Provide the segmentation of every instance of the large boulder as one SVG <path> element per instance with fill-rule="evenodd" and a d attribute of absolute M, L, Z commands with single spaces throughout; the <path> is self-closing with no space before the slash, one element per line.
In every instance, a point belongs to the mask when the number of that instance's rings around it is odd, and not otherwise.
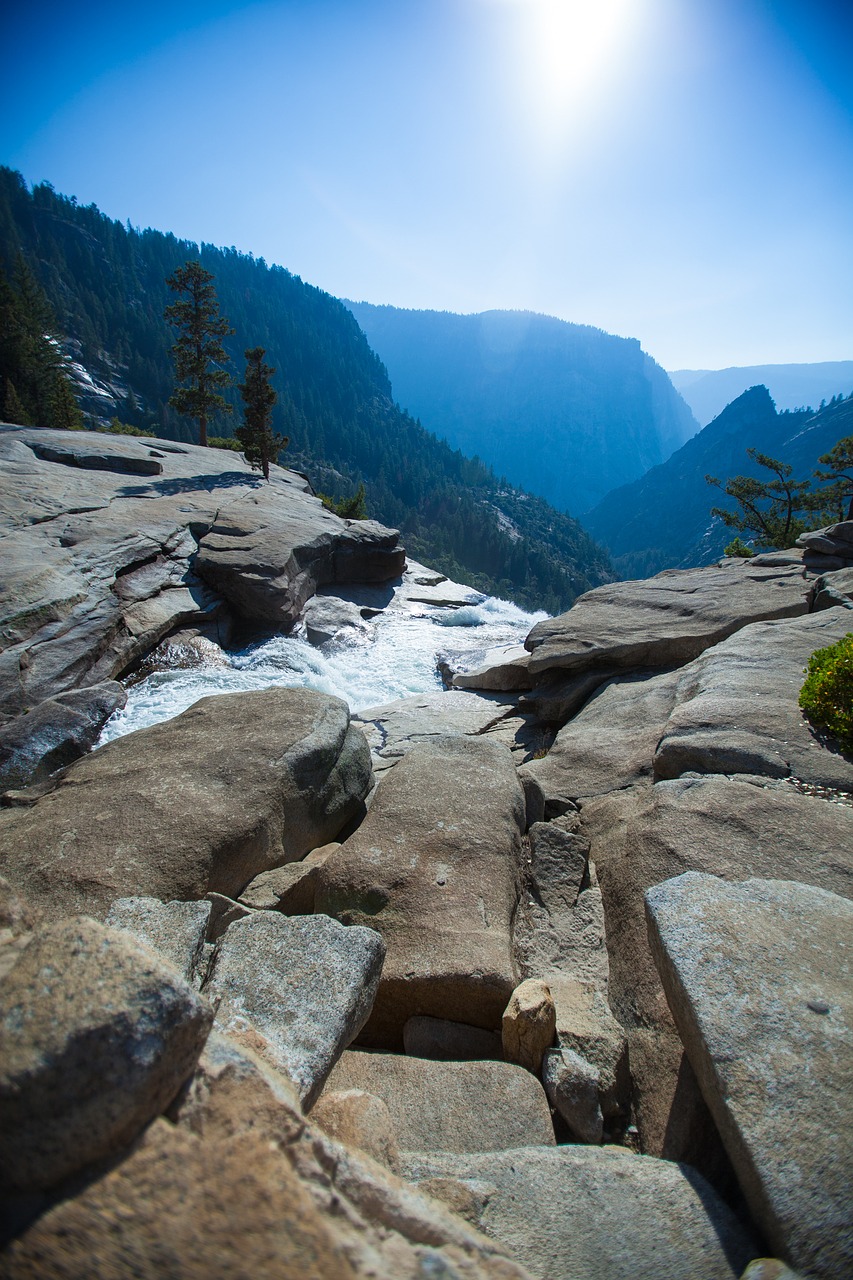
<path fill-rule="evenodd" d="M 306 1107 L 315 1101 L 336 1059 L 363 1027 L 373 1005 L 385 951 L 383 940 L 374 930 L 357 927 L 347 928 L 324 916 L 288 918 L 276 912 L 254 912 L 232 923 L 218 943 L 204 993 L 217 1004 L 217 1024 L 228 1033 L 260 1049 L 264 1056 L 291 1079 Z"/>
<path fill-rule="evenodd" d="M 412 1154 L 404 1157 L 404 1175 L 425 1190 L 449 1198 L 460 1182 L 470 1190 L 471 1219 L 487 1234 L 501 1243 L 540 1280 L 682 1280 L 690 1275 L 705 1280 L 737 1280 L 746 1264 L 760 1251 L 756 1240 L 702 1178 L 688 1167 L 629 1153 L 623 1149 L 562 1146 L 465 1155 Z"/>
<path fill-rule="evenodd" d="M 193 1075 L 166 1114 L 173 1123 L 154 1122 L 141 1144 L 116 1168 L 40 1218 L 6 1253 L 4 1274 L 15 1280 L 78 1279 L 81 1274 L 105 1280 L 129 1274 L 148 1280 L 160 1280 L 164 1274 L 193 1278 L 261 1276 L 285 1280 L 324 1280 L 356 1274 L 371 1280 L 423 1280 L 424 1275 L 463 1275 L 471 1280 L 528 1280 L 528 1272 L 505 1257 L 501 1248 L 351 1147 L 352 1126 L 335 1141 L 305 1117 L 289 1081 L 214 1028 Z M 374 1116 L 383 1105 L 374 1098 Z"/>
<path fill-rule="evenodd" d="M 377 928 L 387 943 L 387 956 L 374 1011 L 361 1040 L 377 1047 L 402 1048 L 402 1028 L 410 1016 L 426 1014 L 496 1030 L 515 983 L 510 930 L 519 895 L 521 834 L 524 826 L 524 799 L 508 749 L 483 739 L 447 736 L 417 743 L 380 781 L 364 823 L 318 870 L 314 907 L 347 923 Z"/>
<path fill-rule="evenodd" d="M 309 643 L 318 646 L 325 644 L 345 633 L 353 634 L 366 631 L 366 626 L 358 606 L 351 602 L 324 595 L 315 595 L 308 600 L 303 609 L 301 619 Z"/>
<path fill-rule="evenodd" d="M 853 899 L 853 807 L 802 793 L 783 782 L 761 787 L 744 781 L 710 776 L 664 781 L 645 791 L 605 797 L 584 807 L 584 831 L 589 835 L 604 899 L 610 952 L 610 1002 L 624 1026 L 653 1026 L 660 1016 L 669 1017 L 648 943 L 642 897 L 647 889 L 691 869 L 734 881 L 749 877 L 797 879 Z"/>
<path fill-rule="evenodd" d="M 372 521 L 343 521 L 323 507 L 319 501 L 284 504 L 265 488 L 239 494 L 218 514 L 200 542 L 195 567 L 200 576 L 226 599 L 240 616 L 287 628 L 298 619 L 306 602 L 321 584 L 355 582 L 382 582 L 400 577 L 405 565 L 405 553 L 398 545 L 398 534 Z"/>
<path fill-rule="evenodd" d="M 345 1052 L 330 1074 L 326 1088 L 328 1093 L 358 1089 L 382 1099 L 390 1111 L 400 1149 L 412 1151 L 494 1151 L 533 1145 L 554 1145 L 554 1132 L 545 1092 L 537 1077 L 515 1064 L 493 1061 L 439 1061 L 398 1055 L 352 1051 Z"/>
<path fill-rule="evenodd" d="M 371 781 L 369 753 L 362 735 L 350 727 L 348 707 L 341 700 L 308 690 L 275 688 L 203 699 L 177 718 L 113 741 L 71 766 L 53 789 L 30 806 L 0 810 L 0 870 L 53 916 L 81 910 L 99 916 L 116 897 L 136 896 L 191 900 L 215 891 L 234 898 L 256 874 L 301 856 L 333 838 L 360 810 Z"/>
<path fill-rule="evenodd" d="M 272 1280 L 421 1280 L 425 1276 L 465 1275 L 466 1280 L 529 1280 L 529 1273 L 504 1255 L 504 1251 L 434 1202 L 313 1128 L 287 1146 L 249 1123 L 235 1125 L 236 1132 L 201 1138 L 186 1128 L 158 1119 L 124 1161 L 71 1197 L 56 1204 L 7 1247 L 2 1270 L 7 1280 L 109 1280 L 129 1276 L 144 1280 L 211 1280 L 240 1280 L 248 1276 Z"/>
<path fill-rule="evenodd" d="M 46 1189 L 128 1145 L 152 1119 L 164 1111 L 194 1068 L 213 1022 L 213 1009 L 172 967 L 128 935 L 81 916 L 37 928 L 2 984 L 0 1001 L 0 1178 L 7 1192 Z"/>
<path fill-rule="evenodd" d="M 673 709 L 654 755 L 654 767 L 657 778 L 673 778 L 687 772 L 764 775 L 771 777 L 793 777 L 810 784 L 853 791 L 853 762 L 826 747 L 799 710 L 798 697 L 808 659 L 815 650 L 837 642 L 852 630 L 849 612 L 833 608 L 800 618 L 753 624 L 703 654 L 680 673 Z"/>
<path fill-rule="evenodd" d="M 587 801 L 582 812 L 583 830 L 591 842 L 604 901 L 610 964 L 609 1001 L 628 1038 L 637 1121 L 644 1150 L 674 1159 L 685 1159 L 722 1178 L 730 1176 L 716 1136 L 672 1020 L 649 946 L 642 903 L 645 889 L 691 869 L 735 881 L 752 876 L 797 879 L 853 898 L 853 806 L 802 793 L 783 780 L 760 786 L 741 780 L 710 776 L 672 780 Z"/>
<path fill-rule="evenodd" d="M 747 624 L 759 620 L 802 615 L 808 611 L 809 584 L 801 563 L 754 566 L 748 561 L 723 560 L 719 565 L 687 570 L 668 570 L 648 580 L 619 582 L 599 587 L 581 597 L 568 612 L 535 625 L 525 643 L 531 654 L 528 670 L 533 677 L 554 669 L 577 671 L 606 666 L 661 669 L 683 664 Z"/>
<path fill-rule="evenodd" d="M 853 902 L 807 885 L 770 879 L 730 885 L 712 876 L 688 873 L 650 889 L 646 895 L 650 939 L 666 993 L 683 1041 L 756 1220 L 776 1253 L 804 1272 L 830 1280 L 853 1272 L 853 1236 L 850 1213 L 853 1196 L 853 1156 L 849 1140 L 853 1119 Z"/>

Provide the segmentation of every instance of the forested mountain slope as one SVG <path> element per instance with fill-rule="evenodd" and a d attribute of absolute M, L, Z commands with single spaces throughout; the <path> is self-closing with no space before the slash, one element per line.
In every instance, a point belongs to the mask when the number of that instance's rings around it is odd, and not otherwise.
<path fill-rule="evenodd" d="M 388 367 L 398 402 L 454 447 L 481 458 L 505 476 L 563 509 L 579 514 L 595 505 L 611 487 L 635 479 L 666 458 L 698 429 L 698 424 L 664 372 L 633 339 L 620 338 L 596 329 L 533 313 L 497 311 L 467 315 L 347 302 L 374 348 Z"/>
<path fill-rule="evenodd" d="M 126 226 L 41 184 L 30 192 L 19 174 L 0 168 L 0 265 L 9 274 L 20 251 L 47 293 L 69 352 L 112 398 L 106 413 L 180 441 L 194 439 L 192 427 L 167 406 L 174 384 L 170 348 L 175 336 L 162 317 L 165 305 L 172 300 L 165 278 L 188 259 L 198 259 L 213 273 L 222 312 L 237 332 L 225 341 L 238 379 L 243 378 L 243 350 L 261 344 L 277 372 L 274 382 L 281 398 L 274 427 L 291 437 L 286 464 L 303 468 L 323 491 L 348 496 L 363 479 L 370 515 L 401 530 L 410 553 L 473 585 L 549 611 L 565 608 L 577 594 L 609 577 L 608 558 L 573 520 L 497 479 L 487 467 L 448 447 L 395 405 L 387 373 L 349 311 L 340 302 L 283 269 L 230 249 L 178 240 L 174 235 Z M 240 421 L 239 411 L 210 424 L 211 435 L 229 435 Z M 90 414 L 99 401 L 94 390 L 83 406 Z M 228 397 L 236 407 L 240 400 L 234 387 Z"/>
<path fill-rule="evenodd" d="M 720 556 L 734 532 L 709 513 L 712 506 L 736 506 L 717 489 L 709 486 L 704 477 L 709 473 L 724 481 L 735 474 L 769 476 L 747 456 L 746 449 L 751 447 L 791 465 L 796 479 L 811 479 L 820 455 L 829 451 L 842 437 L 853 433 L 853 399 L 842 400 L 819 411 L 778 412 L 766 386 L 755 386 L 744 393 L 662 465 L 654 468 L 638 481 L 610 492 L 584 519 L 586 527 L 609 548 L 620 577 L 645 577 L 666 568 L 683 568 L 708 564 Z"/>

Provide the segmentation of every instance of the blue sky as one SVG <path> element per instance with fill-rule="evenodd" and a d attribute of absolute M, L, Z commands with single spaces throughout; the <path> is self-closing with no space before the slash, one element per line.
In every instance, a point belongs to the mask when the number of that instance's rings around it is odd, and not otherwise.
<path fill-rule="evenodd" d="M 0 16 L 4 71 L 0 92 L 0 161 L 125 221 L 255 253 L 340 296 L 411 307 L 474 311 L 497 307 L 532 309 L 636 338 L 668 369 L 853 358 L 853 3 L 830 0 L 276 0 L 266 3 L 52 3 L 16 0 Z"/>

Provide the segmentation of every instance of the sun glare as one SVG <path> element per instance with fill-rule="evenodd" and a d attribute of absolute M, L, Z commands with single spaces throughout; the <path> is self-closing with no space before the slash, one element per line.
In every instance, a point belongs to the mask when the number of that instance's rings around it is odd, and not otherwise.
<path fill-rule="evenodd" d="M 620 64 L 629 50 L 638 15 L 646 0 L 489 0 L 514 20 L 510 23 L 511 57 L 523 117 L 529 120 L 534 150 L 547 152 L 550 160 L 589 124 L 589 118 L 598 105 L 612 99 L 618 93 Z"/>

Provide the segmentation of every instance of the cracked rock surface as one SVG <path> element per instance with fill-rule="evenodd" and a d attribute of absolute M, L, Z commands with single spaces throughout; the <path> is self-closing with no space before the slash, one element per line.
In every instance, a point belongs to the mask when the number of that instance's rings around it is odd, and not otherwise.
<path fill-rule="evenodd" d="M 267 484 L 236 453 L 158 440 L 0 426 L 0 716 L 14 717 L 66 691 L 115 679 L 180 625 L 216 625 L 232 616 L 287 628 L 296 621 L 305 603 L 323 583 L 380 582 L 399 577 L 405 560 L 395 532 L 370 521 L 344 521 L 324 509 L 302 476 L 275 466 Z"/>

